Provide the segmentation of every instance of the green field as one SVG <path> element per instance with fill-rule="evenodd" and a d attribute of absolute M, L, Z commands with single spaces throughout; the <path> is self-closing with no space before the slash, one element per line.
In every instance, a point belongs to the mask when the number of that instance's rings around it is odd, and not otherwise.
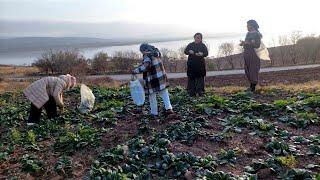
<path fill-rule="evenodd" d="M 163 112 L 159 120 L 155 120 L 148 116 L 148 105 L 144 106 L 143 114 L 139 113 L 131 100 L 128 88 L 109 89 L 99 88 L 92 88 L 96 98 L 95 108 L 91 113 L 84 115 L 79 114 L 77 110 L 80 100 L 80 91 L 76 89 L 65 93 L 66 110 L 58 119 L 46 119 L 45 114 L 39 126 L 35 127 L 27 127 L 26 122 L 30 103 L 24 98 L 21 92 L 0 94 L 0 130 L 1 134 L 0 149 L 0 178 L 17 179 L 32 177 L 47 179 L 55 178 L 114 179 L 244 179 L 320 179 L 320 91 L 292 92 L 279 89 L 271 89 L 260 91 L 253 95 L 241 92 L 220 94 L 211 89 L 204 98 L 189 98 L 184 88 L 177 87 L 170 90 L 172 103 L 177 115 L 166 117 Z"/>

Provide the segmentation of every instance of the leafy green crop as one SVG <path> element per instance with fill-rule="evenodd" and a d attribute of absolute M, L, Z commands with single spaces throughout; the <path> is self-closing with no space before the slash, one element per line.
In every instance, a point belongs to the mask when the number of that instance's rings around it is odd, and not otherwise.
<path fill-rule="evenodd" d="M 294 156 L 292 155 L 288 155 L 290 156 L 284 156 L 276 157 L 276 160 L 280 162 L 280 164 L 285 166 L 288 167 L 292 168 L 296 166 L 297 162 Z"/>
<path fill-rule="evenodd" d="M 54 145 L 55 150 L 60 152 L 69 153 L 73 152 L 74 151 L 90 145 L 93 146 L 98 146 L 100 141 L 99 134 L 98 130 L 95 129 L 88 126 L 84 126 L 81 124 L 79 124 L 76 129 L 75 132 L 68 130 L 61 135 L 58 139 Z"/>
<path fill-rule="evenodd" d="M 238 155 L 240 151 L 239 149 L 233 149 L 226 151 L 222 149 L 219 153 L 218 156 L 219 164 L 224 164 L 228 163 L 235 164 L 236 162 L 237 153 Z"/>
<path fill-rule="evenodd" d="M 38 160 L 35 156 L 27 154 L 23 155 L 23 156 L 21 160 L 22 168 L 23 171 L 28 172 L 34 173 L 38 173 L 42 171 L 43 171 L 43 166 L 44 166 L 43 162 Z"/>
<path fill-rule="evenodd" d="M 10 134 L 10 140 L 15 144 L 21 142 L 22 138 L 21 139 L 21 134 L 18 129 L 14 128 L 12 128 Z"/>
<path fill-rule="evenodd" d="M 64 156 L 61 157 L 60 156 L 56 163 L 54 168 L 56 172 L 60 175 L 65 176 L 71 176 L 72 172 L 72 162 L 68 157 Z"/>
<path fill-rule="evenodd" d="M 288 144 L 283 141 L 278 141 L 274 139 L 272 139 L 271 142 L 269 142 L 266 146 L 266 151 L 270 152 L 271 153 L 276 155 L 283 156 L 283 155 L 285 156 L 291 154 L 296 151 L 294 147 L 290 147 Z"/>
<path fill-rule="evenodd" d="M 28 143 L 35 144 L 36 144 L 36 136 L 34 132 L 32 131 L 34 130 L 29 130 L 27 133 L 27 139 Z"/>
<path fill-rule="evenodd" d="M 312 180 L 313 178 L 313 177 L 310 171 L 303 169 L 291 169 L 287 171 L 282 177 L 282 179 L 288 180 L 295 179 Z"/>
<path fill-rule="evenodd" d="M 3 144 L 0 144 L 0 162 L 1 162 L 5 161 L 9 159 L 9 155 L 13 153 L 14 150 L 14 146 L 13 145 L 9 145 L 5 148 Z"/>
<path fill-rule="evenodd" d="M 311 144 L 310 146 L 309 144 L 309 150 L 308 154 L 311 155 L 315 155 L 320 156 L 320 145 Z"/>
<path fill-rule="evenodd" d="M 141 108 L 142 112 L 136 111 L 136 107 L 132 102 L 128 88 L 107 89 L 92 87 L 96 99 L 95 109 L 87 114 L 79 114 L 76 107 L 80 101 L 78 88 L 65 92 L 66 110 L 59 118 L 49 119 L 44 115 L 39 125 L 34 127 L 26 127 L 26 120 L 31 103 L 25 100 L 21 92 L 0 94 L 0 119 L 1 127 L 0 158 L 5 176 L 9 178 L 16 176 L 23 177 L 29 172 L 32 176 L 43 175 L 39 178 L 49 179 L 54 171 L 64 178 L 119 179 L 185 179 L 188 175 L 195 179 L 241 179 L 256 180 L 265 168 L 278 178 L 299 179 L 317 178 L 316 172 L 320 169 L 315 159 L 319 157 L 320 136 L 316 133 L 310 136 L 296 136 L 306 130 L 313 130 L 319 123 L 319 92 L 303 93 L 294 93 L 281 90 L 270 90 L 269 95 L 258 91 L 255 95 L 243 92 L 221 96 L 209 91 L 204 97 L 193 98 L 189 97 L 187 91 L 181 87 L 170 89 L 172 105 L 178 116 L 173 118 L 163 115 L 164 109 L 159 110 L 161 122 L 157 125 L 148 117 L 149 109 L 148 102 Z M 260 141 L 266 144 L 265 149 L 257 148 L 263 159 L 256 160 L 249 154 L 240 155 L 242 148 L 247 149 L 249 140 Z M 236 172 L 242 175 L 236 175 L 226 171 L 239 171 L 238 167 L 242 164 L 243 157 L 254 161 L 251 165 L 246 167 L 246 172 Z M 75 158 L 88 151 L 90 156 L 84 156 L 80 166 Z M 35 151 L 44 161 L 38 160 L 35 156 L 26 154 Z M 83 166 L 82 177 L 76 177 L 79 169 L 74 169 Z M 245 143 L 240 148 L 228 149 L 239 143 Z M 52 164 L 52 159 L 56 159 L 57 155 L 61 156 Z M 303 167 L 309 170 L 294 169 Z M 307 162 L 302 159 L 309 156 Z M 202 155 L 197 157 L 193 152 Z M 86 162 L 91 162 L 90 168 Z M 277 101 L 270 100 L 278 97 Z M 216 149 L 223 149 L 217 153 Z M 220 169 L 229 169 L 224 172 Z"/>

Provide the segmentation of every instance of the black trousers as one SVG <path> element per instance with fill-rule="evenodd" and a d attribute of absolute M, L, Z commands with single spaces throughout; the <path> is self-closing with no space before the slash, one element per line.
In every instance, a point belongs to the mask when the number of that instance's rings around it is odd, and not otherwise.
<path fill-rule="evenodd" d="M 190 96 L 195 96 L 197 94 L 201 96 L 202 95 L 205 93 L 205 79 L 204 77 L 190 78 L 189 76 L 188 81 L 188 85 L 187 89 Z"/>
<path fill-rule="evenodd" d="M 44 104 L 44 107 L 46 111 L 48 118 L 53 118 L 58 116 L 57 112 L 57 108 L 56 103 L 53 97 L 51 96 L 50 96 L 48 101 Z M 30 114 L 28 119 L 28 123 L 37 123 L 37 125 L 40 121 L 41 114 L 42 110 L 42 108 L 39 109 L 31 103 Z"/>

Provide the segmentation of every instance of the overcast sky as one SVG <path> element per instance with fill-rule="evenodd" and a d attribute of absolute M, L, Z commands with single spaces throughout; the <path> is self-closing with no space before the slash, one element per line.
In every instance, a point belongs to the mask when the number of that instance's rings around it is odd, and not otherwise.
<path fill-rule="evenodd" d="M 261 32 L 270 34 L 275 33 L 279 34 L 288 33 L 294 30 L 300 30 L 306 33 L 320 34 L 320 25 L 319 21 L 320 15 L 320 0 L 235 0 L 135 0 L 0 0 L 0 19 L 12 21 L 35 21 L 58 22 L 62 21 L 73 22 L 97 23 L 120 22 L 167 25 L 174 25 L 186 28 L 190 28 L 208 33 L 241 32 L 245 32 L 246 28 L 246 21 L 250 19 L 256 19 L 260 25 Z"/>

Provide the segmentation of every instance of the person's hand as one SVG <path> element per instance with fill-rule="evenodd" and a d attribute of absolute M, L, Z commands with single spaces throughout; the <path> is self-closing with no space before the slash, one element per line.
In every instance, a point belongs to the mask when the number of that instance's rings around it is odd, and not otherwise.
<path fill-rule="evenodd" d="M 192 50 L 187 51 L 190 53 L 188 54 L 194 54 L 194 51 Z"/>
<path fill-rule="evenodd" d="M 144 51 L 143 54 L 146 55 L 150 54 L 152 52 L 148 51 Z"/>
<path fill-rule="evenodd" d="M 198 56 L 203 56 L 203 52 L 199 52 L 195 54 Z"/>
<path fill-rule="evenodd" d="M 246 41 L 240 40 L 240 44 L 238 45 L 243 46 L 244 46 L 245 42 Z"/>

